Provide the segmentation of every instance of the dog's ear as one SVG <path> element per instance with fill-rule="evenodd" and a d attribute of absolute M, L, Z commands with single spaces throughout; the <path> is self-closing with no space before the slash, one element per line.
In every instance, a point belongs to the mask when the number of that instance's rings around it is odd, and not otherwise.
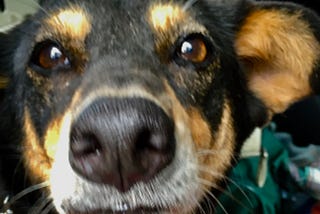
<path fill-rule="evenodd" d="M 319 77 L 320 73 L 319 71 L 320 47 L 319 41 L 320 31 L 320 24 L 319 17 L 313 12 L 300 6 L 292 4 L 274 3 L 269 3 L 259 4 L 257 3 L 252 5 L 251 9 L 239 27 L 236 37 L 235 48 L 248 81 L 248 87 L 268 108 L 270 115 L 284 111 L 289 105 L 304 97 L 316 92 L 320 85 Z"/>

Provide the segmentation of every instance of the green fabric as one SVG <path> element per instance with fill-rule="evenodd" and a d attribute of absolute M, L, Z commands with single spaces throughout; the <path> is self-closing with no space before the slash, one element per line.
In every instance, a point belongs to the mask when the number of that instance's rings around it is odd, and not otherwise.
<path fill-rule="evenodd" d="M 258 187 L 256 181 L 257 173 L 260 157 L 251 157 L 239 160 L 239 161 L 228 177 L 232 180 L 226 187 L 226 191 L 218 197 L 218 199 L 224 207 L 217 205 L 215 213 L 234 213 L 238 214 L 253 213 L 265 214 L 280 213 L 291 213 L 282 210 L 281 201 L 281 194 L 282 192 L 280 188 L 289 189 L 294 188 L 288 180 L 290 180 L 289 173 L 288 174 L 289 158 L 288 153 L 284 147 L 274 135 L 272 131 L 267 128 L 265 128 L 262 133 L 262 146 L 268 153 L 268 171 L 265 183 L 263 187 Z"/>

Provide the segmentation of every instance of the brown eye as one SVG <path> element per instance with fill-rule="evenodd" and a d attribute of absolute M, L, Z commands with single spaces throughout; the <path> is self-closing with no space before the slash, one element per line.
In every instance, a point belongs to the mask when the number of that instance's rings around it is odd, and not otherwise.
<path fill-rule="evenodd" d="M 33 52 L 31 59 L 31 64 L 32 64 L 46 70 L 52 70 L 58 68 L 65 68 L 70 66 L 70 61 L 68 57 L 64 54 L 64 52 L 57 43 L 51 41 L 48 41 L 37 44 Z"/>
<path fill-rule="evenodd" d="M 201 34 L 195 33 L 196 34 L 191 34 L 185 37 L 178 39 L 174 55 L 174 60 L 178 65 L 185 66 L 189 64 L 190 64 L 196 67 L 196 68 L 203 67 L 207 66 L 211 59 L 212 59 L 213 51 L 213 46 L 211 42 L 208 38 Z"/>
<path fill-rule="evenodd" d="M 185 59 L 195 63 L 199 63 L 203 62 L 206 58 L 207 54 L 207 49 L 204 41 L 199 38 L 193 38 L 186 40 L 182 43 L 180 53 L 181 57 Z"/>

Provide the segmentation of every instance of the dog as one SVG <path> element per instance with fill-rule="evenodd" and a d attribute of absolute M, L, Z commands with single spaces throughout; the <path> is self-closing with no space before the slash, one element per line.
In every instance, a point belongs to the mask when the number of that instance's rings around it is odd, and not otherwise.
<path fill-rule="evenodd" d="M 216 196 L 212 193 L 221 187 L 228 171 L 236 161 L 242 144 L 255 127 L 260 127 L 269 122 L 274 114 L 282 112 L 293 103 L 307 96 L 319 92 L 320 18 L 312 11 L 296 4 L 273 2 L 255 2 L 247 0 L 176 0 L 170 1 L 94 0 L 42 0 L 38 12 L 10 31 L 0 35 L 0 198 L 3 203 L 1 213 L 31 213 L 177 213 L 212 212 L 201 203 L 208 198 L 215 204 Z"/>

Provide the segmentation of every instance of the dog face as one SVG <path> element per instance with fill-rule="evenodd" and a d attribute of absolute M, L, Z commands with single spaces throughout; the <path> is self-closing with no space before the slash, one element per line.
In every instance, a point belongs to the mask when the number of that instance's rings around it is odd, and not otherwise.
<path fill-rule="evenodd" d="M 1 128 L 5 144 L 13 144 L 20 148 L 25 170 L 31 183 L 35 184 L 45 182 L 45 193 L 53 200 L 54 208 L 60 213 L 144 212 L 192 212 L 199 207 L 202 199 L 209 195 L 211 189 L 219 189 L 220 184 L 243 142 L 255 126 L 265 124 L 273 113 L 283 111 L 287 106 L 317 89 L 317 63 L 319 56 L 319 43 L 315 34 L 318 18 L 311 12 L 294 5 L 275 4 L 257 4 L 245 1 L 144 1 L 66 1 L 44 1 L 40 11 L 8 34 L 0 37 L 1 66 L 2 114 L 5 119 Z"/>

